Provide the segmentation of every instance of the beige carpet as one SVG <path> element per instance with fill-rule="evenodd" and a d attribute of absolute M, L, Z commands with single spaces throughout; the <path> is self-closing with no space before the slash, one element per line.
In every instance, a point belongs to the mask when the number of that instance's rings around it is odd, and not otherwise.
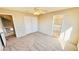
<path fill-rule="evenodd" d="M 62 49 L 60 44 L 58 40 L 57 39 L 53 39 L 52 37 L 39 32 L 34 32 L 36 33 L 32 33 L 20 38 L 18 38 L 12 37 L 7 40 L 7 47 L 3 50 L 6 51 L 60 51 L 64 50 Z"/>

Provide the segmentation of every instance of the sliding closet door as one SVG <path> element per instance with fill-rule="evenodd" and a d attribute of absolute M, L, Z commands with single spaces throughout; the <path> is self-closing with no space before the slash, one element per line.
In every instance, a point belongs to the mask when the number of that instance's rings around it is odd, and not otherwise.
<path fill-rule="evenodd" d="M 38 31 L 38 23 L 37 18 L 38 17 L 35 16 L 31 17 L 31 21 L 32 27 L 32 32 L 34 32 Z"/>
<path fill-rule="evenodd" d="M 32 31 L 31 20 L 30 16 L 25 16 L 24 19 L 25 26 L 26 32 L 26 34 L 32 33 Z"/>
<path fill-rule="evenodd" d="M 25 16 L 24 19 L 25 26 L 26 32 L 26 34 L 30 34 L 30 33 L 38 31 L 38 26 L 37 17 L 35 16 Z"/>

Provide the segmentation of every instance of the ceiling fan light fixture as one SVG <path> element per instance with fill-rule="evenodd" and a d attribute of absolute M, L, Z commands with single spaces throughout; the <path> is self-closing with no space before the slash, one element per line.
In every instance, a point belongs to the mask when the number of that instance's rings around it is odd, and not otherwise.
<path fill-rule="evenodd" d="M 35 8 L 34 11 L 34 15 L 36 15 L 45 14 L 43 13 L 45 12 L 40 9 Z"/>
<path fill-rule="evenodd" d="M 38 12 L 34 12 L 34 15 L 40 15 L 40 13 Z"/>

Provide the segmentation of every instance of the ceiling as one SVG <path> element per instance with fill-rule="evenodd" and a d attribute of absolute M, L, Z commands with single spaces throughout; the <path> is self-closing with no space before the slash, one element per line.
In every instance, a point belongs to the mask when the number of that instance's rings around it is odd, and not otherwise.
<path fill-rule="evenodd" d="M 43 14 L 48 13 L 60 10 L 67 9 L 71 7 L 1 7 L 4 9 L 10 10 L 17 11 L 25 13 L 28 13 L 33 14 L 35 12 L 34 9 L 35 8 L 36 8 L 41 10 L 45 13 Z"/>

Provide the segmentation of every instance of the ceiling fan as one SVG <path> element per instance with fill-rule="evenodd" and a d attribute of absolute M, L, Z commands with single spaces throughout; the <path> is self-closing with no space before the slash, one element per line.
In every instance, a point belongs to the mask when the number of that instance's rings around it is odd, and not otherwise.
<path fill-rule="evenodd" d="M 33 14 L 38 16 L 39 15 L 43 14 L 47 11 L 39 8 L 34 8 L 34 13 Z"/>

